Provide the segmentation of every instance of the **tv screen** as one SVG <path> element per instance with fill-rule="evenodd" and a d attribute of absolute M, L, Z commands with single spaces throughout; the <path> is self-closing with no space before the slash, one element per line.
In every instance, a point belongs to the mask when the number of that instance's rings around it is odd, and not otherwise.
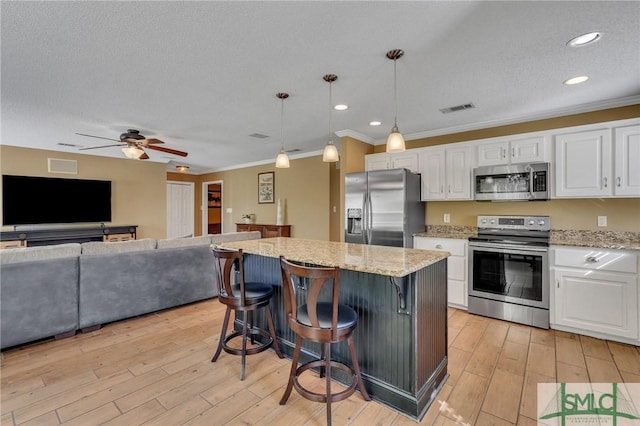
<path fill-rule="evenodd" d="M 3 225 L 52 224 L 57 224 L 85 222 L 111 222 L 111 182 L 107 181 L 3 175 L 2 199 Z"/>

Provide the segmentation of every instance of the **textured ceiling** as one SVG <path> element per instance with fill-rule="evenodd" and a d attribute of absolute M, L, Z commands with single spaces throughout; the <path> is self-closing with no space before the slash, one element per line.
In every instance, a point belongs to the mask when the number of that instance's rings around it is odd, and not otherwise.
<path fill-rule="evenodd" d="M 398 126 L 408 139 L 640 102 L 640 2 L 577 1 L 447 2 L 367 2 L 357 1 L 253 2 L 233 1 L 177 2 L 1 1 L 2 144 L 88 154 L 123 157 L 118 147 L 82 151 L 78 148 L 105 145 L 105 141 L 75 135 L 80 132 L 115 139 L 128 128 L 139 129 L 144 136 L 162 139 L 167 147 L 190 152 L 186 159 L 149 150 L 150 161 L 189 165 L 195 173 L 273 160 L 281 147 L 280 102 L 274 95 L 283 90 L 291 95 L 284 103 L 284 148 L 297 148 L 302 155 L 321 151 L 329 136 L 329 85 L 321 79 L 327 72 L 339 75 L 333 86 L 333 102 L 349 104 L 349 110 L 333 113 L 333 129 L 341 134 L 354 134 L 371 143 L 382 143 L 393 124 L 393 64 L 384 54 L 399 47 L 407 53 L 397 62 L 398 88 Z M 603 38 L 590 46 L 570 48 L 567 40 L 590 31 L 602 31 Z M 477 108 L 444 115 L 438 109 L 471 102 Z M 561 82 L 576 75 L 588 75 L 591 79 L 581 85 L 565 86 Z M 376 128 L 367 124 L 374 119 L 384 123 Z M 256 133 L 270 136 L 261 140 L 248 136 Z"/>

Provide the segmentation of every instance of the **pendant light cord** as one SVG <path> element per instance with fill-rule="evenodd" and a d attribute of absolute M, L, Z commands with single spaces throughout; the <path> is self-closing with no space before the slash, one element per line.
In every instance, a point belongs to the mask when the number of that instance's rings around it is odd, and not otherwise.
<path fill-rule="evenodd" d="M 332 136 L 333 136 L 332 127 L 332 81 L 329 81 L 329 88 L 330 86 L 329 93 L 329 119 L 330 117 L 329 124 L 330 124 L 329 129 L 329 143 L 333 143 Z"/>
<path fill-rule="evenodd" d="M 281 151 L 284 152 L 284 98 L 281 98 Z"/>
<path fill-rule="evenodd" d="M 397 59 L 394 59 L 394 100 L 395 108 L 394 123 L 394 127 L 398 128 L 397 127 L 397 113 L 398 109 L 397 94 L 397 74 L 396 69 Z"/>

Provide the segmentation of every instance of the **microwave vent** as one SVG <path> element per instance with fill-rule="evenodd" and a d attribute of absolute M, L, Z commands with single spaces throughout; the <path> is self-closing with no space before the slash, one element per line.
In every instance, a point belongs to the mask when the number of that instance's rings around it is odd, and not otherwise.
<path fill-rule="evenodd" d="M 439 110 L 444 114 L 461 111 L 463 110 L 472 109 L 476 106 L 472 103 L 466 103 L 468 104 L 464 104 L 450 107 L 441 109 Z"/>

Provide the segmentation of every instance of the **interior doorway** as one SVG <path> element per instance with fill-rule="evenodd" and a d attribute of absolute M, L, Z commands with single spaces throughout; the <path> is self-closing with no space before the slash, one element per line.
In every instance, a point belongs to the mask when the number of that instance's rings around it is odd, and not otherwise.
<path fill-rule="evenodd" d="M 203 214 L 202 218 L 203 230 L 202 228 L 203 235 L 212 234 L 219 234 L 223 232 L 223 181 L 210 181 L 208 182 L 203 182 L 202 186 L 203 196 L 202 195 L 203 204 L 202 208 Z"/>

